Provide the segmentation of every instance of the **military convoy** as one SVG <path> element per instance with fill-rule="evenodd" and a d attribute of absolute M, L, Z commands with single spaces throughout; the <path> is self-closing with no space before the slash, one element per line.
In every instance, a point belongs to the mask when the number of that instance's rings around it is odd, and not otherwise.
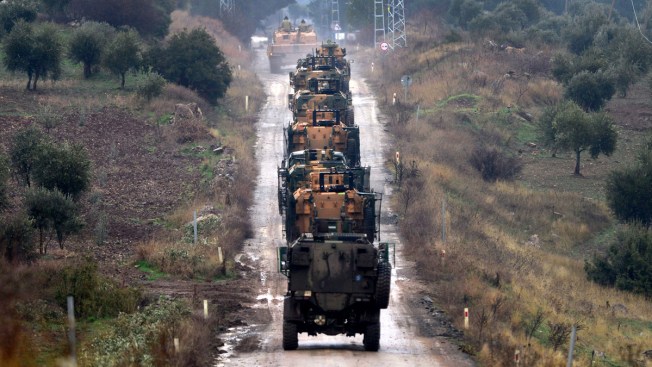
<path fill-rule="evenodd" d="M 346 50 L 334 42 L 326 42 L 298 60 L 296 69 L 289 74 L 292 91 L 288 98 L 288 106 L 294 116 L 285 129 L 285 157 L 278 171 L 278 190 L 279 212 L 284 218 L 283 224 L 287 245 L 279 249 L 279 270 L 288 277 L 288 290 L 284 300 L 283 325 L 283 348 L 288 351 L 298 348 L 298 333 L 354 336 L 362 333 L 364 350 L 377 351 L 380 346 L 380 310 L 388 307 L 390 298 L 391 268 L 389 258 L 390 244 L 379 242 L 379 223 L 382 195 L 370 189 L 370 167 L 361 167 L 359 128 L 354 121 L 351 94 L 349 90 L 350 64 L 346 59 Z"/>

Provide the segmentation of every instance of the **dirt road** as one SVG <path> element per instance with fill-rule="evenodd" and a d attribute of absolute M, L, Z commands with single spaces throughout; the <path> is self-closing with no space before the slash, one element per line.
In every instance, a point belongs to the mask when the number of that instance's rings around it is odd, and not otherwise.
<path fill-rule="evenodd" d="M 413 265 L 403 259 L 402 248 L 387 200 L 391 192 L 388 173 L 384 168 L 383 148 L 387 146 L 387 138 L 377 114 L 376 102 L 364 80 L 355 78 L 351 81 L 356 121 L 360 127 L 362 164 L 372 167 L 372 189 L 384 193 L 381 234 L 381 240 L 396 243 L 396 260 L 393 271 L 392 295 L 389 308 L 381 312 L 381 347 L 379 352 L 365 352 L 362 345 L 362 337 L 328 336 L 311 337 L 304 334 L 299 334 L 299 349 L 291 352 L 283 351 L 281 334 L 282 322 L 282 300 L 287 288 L 287 279 L 277 272 L 276 247 L 284 244 L 281 217 L 278 213 L 276 168 L 283 158 L 283 128 L 292 117 L 287 107 L 287 96 L 290 91 L 287 73 L 276 75 L 269 74 L 264 51 L 257 54 L 256 69 L 261 79 L 267 86 L 268 99 L 259 117 L 256 153 L 260 171 L 257 184 L 255 204 L 250 211 L 255 237 L 246 241 L 242 262 L 252 263 L 260 272 L 260 283 L 251 286 L 260 288 L 258 302 L 254 306 L 256 316 L 246 321 L 249 325 L 233 329 L 223 337 L 228 351 L 217 362 L 217 366 L 282 366 L 311 364 L 317 366 L 430 366 L 474 366 L 468 357 L 457 350 L 455 343 L 443 337 L 435 337 L 433 321 L 421 302 L 423 296 L 421 284 L 412 278 Z"/>

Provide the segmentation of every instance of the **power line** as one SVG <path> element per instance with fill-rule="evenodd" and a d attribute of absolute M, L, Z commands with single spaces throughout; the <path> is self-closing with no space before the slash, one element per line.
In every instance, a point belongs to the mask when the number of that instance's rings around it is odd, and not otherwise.
<path fill-rule="evenodd" d="M 652 40 L 651 42 L 643 33 L 638 20 L 637 15 L 633 1 L 634 0 L 630 0 L 634 14 L 636 22 L 639 32 L 644 39 L 649 43 L 652 44 Z"/>

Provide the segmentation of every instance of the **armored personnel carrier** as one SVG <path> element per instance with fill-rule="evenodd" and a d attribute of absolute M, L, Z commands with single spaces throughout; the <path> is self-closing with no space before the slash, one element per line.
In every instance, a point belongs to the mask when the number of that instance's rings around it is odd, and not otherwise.
<path fill-rule="evenodd" d="M 288 278 L 288 291 L 284 298 L 283 325 L 283 348 L 288 351 L 299 347 L 298 333 L 354 336 L 362 333 L 364 349 L 368 351 L 378 351 L 380 344 L 380 311 L 388 306 L 390 297 L 391 277 L 391 266 L 389 260 L 389 245 L 382 243 L 376 246 L 363 234 L 326 234 L 316 235 L 307 234 L 301 236 L 288 247 L 279 249 L 280 269 Z"/>
<path fill-rule="evenodd" d="M 370 192 L 370 167 L 357 167 L 349 168 L 343 153 L 330 149 L 310 149 L 310 150 L 291 152 L 287 159 L 282 161 L 282 166 L 278 168 L 278 185 L 279 213 L 284 214 L 288 200 L 288 196 L 294 194 L 297 189 L 302 188 L 309 188 L 311 184 L 310 179 L 310 174 L 314 172 L 336 172 L 344 175 L 344 185 L 348 185 L 352 181 L 352 186 L 356 189 L 363 192 Z"/>
<path fill-rule="evenodd" d="M 357 167 L 360 163 L 360 149 L 359 130 L 358 126 L 346 126 L 340 120 L 340 112 L 331 110 L 310 110 L 305 113 L 311 118 L 309 119 L 305 116 L 301 116 L 297 117 L 298 121 L 290 123 L 285 129 L 286 156 L 296 151 L 303 151 L 309 149 L 332 149 L 338 152 L 343 152 L 349 167 Z"/>
<path fill-rule="evenodd" d="M 271 73 L 279 73 L 282 65 L 293 64 L 299 59 L 307 55 L 312 53 L 315 48 L 319 46 L 316 34 L 312 27 L 303 21 L 298 27 L 294 27 L 289 20 L 285 17 L 280 26 L 274 31 L 267 49 L 267 53 L 270 66 Z"/>

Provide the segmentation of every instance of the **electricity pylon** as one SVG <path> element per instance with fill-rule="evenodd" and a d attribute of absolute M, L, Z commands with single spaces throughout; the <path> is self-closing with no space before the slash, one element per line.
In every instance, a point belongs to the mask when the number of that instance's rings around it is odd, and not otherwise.
<path fill-rule="evenodd" d="M 235 10 L 235 0 L 220 0 L 219 3 L 219 13 L 220 17 L 224 16 L 225 15 L 233 15 L 233 14 Z"/>

